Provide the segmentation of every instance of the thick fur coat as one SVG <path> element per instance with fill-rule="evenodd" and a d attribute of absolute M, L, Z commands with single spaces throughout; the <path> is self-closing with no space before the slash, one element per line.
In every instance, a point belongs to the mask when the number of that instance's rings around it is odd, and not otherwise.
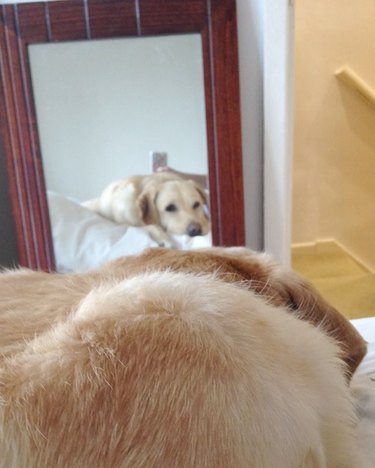
<path fill-rule="evenodd" d="M 360 468 L 365 466 L 360 458 L 355 434 L 356 418 L 344 372 L 343 350 L 334 339 L 302 318 L 311 317 L 303 307 L 303 299 L 292 314 L 285 301 L 293 303 L 303 290 L 293 296 L 284 284 L 299 280 L 293 276 L 285 276 L 267 259 L 246 250 L 215 250 L 204 252 L 181 253 L 180 262 L 172 263 L 169 251 L 154 250 L 113 262 L 94 272 L 77 275 L 46 274 L 22 270 L 0 275 L 0 468 L 96 467 L 147 468 L 159 467 L 214 468 L 270 467 L 291 468 Z M 252 278 L 244 279 L 243 262 L 253 271 Z M 202 272 L 196 271 L 201 261 Z"/>

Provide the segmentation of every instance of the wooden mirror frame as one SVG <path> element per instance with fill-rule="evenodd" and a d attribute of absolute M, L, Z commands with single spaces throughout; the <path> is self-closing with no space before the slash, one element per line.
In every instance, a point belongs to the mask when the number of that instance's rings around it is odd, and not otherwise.
<path fill-rule="evenodd" d="M 208 150 L 208 162 L 213 244 L 222 246 L 243 245 L 245 241 L 239 84 L 236 15 L 235 0 L 61 0 L 48 2 L 1 5 L 0 28 L 0 71 L 1 75 L 0 92 L 0 131 L 5 153 L 6 169 L 20 265 L 35 269 L 51 271 L 55 268 L 54 255 L 37 124 L 27 47 L 31 44 L 65 41 L 191 33 L 199 33 L 202 39 Z"/>

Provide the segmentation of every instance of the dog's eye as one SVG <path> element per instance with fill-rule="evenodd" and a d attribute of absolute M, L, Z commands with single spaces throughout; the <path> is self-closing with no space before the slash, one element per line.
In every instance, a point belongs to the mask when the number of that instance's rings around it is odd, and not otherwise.
<path fill-rule="evenodd" d="M 176 205 L 172 204 L 170 204 L 164 209 L 169 212 L 173 212 L 177 211 L 177 209 Z"/>
<path fill-rule="evenodd" d="M 200 206 L 200 202 L 195 202 L 193 206 L 193 209 L 196 209 Z"/>

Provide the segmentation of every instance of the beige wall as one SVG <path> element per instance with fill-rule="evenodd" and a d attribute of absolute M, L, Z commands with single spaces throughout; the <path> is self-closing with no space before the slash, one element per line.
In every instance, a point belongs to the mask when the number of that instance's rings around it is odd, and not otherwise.
<path fill-rule="evenodd" d="M 371 268 L 375 270 L 375 109 L 338 81 L 333 74 L 342 65 L 348 65 L 375 90 L 375 0 L 296 0 L 295 24 L 295 132 L 293 188 L 293 243 L 315 242 L 320 239 L 335 239 Z"/>

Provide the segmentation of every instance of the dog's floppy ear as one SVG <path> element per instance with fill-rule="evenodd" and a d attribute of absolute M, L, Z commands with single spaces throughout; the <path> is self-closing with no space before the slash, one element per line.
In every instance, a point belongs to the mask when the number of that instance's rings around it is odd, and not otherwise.
<path fill-rule="evenodd" d="M 342 358 L 347 365 L 347 374 L 349 379 L 366 354 L 367 350 L 366 342 L 350 322 L 343 315 L 327 302 L 314 286 L 298 274 L 279 265 L 268 254 L 256 254 L 245 248 L 217 248 L 211 248 L 211 252 L 222 257 L 226 270 L 230 264 L 244 279 L 249 280 L 249 288 L 264 296 L 273 304 L 277 306 L 283 305 L 296 314 L 298 318 L 309 322 L 337 341 L 342 351 Z"/>
<path fill-rule="evenodd" d="M 350 378 L 366 354 L 367 350 L 367 344 L 363 338 L 349 321 L 323 298 L 321 294 L 307 281 L 296 273 L 289 271 L 273 270 L 275 285 L 288 295 L 289 308 L 297 312 L 299 318 L 306 320 L 322 330 L 337 341 L 341 347 L 342 351 L 342 358 L 346 363 L 348 367 L 348 377 Z"/>
<path fill-rule="evenodd" d="M 155 187 L 151 186 L 144 189 L 138 197 L 137 200 L 137 204 L 140 211 L 140 217 L 146 225 L 155 224 L 159 223 L 159 215 L 158 211 L 156 207 L 156 201 L 158 193 Z"/>
<path fill-rule="evenodd" d="M 190 183 L 193 184 L 194 187 L 200 195 L 202 199 L 204 204 L 208 206 L 208 198 L 207 194 L 201 185 L 200 185 L 196 182 L 192 180 L 189 180 Z"/>

